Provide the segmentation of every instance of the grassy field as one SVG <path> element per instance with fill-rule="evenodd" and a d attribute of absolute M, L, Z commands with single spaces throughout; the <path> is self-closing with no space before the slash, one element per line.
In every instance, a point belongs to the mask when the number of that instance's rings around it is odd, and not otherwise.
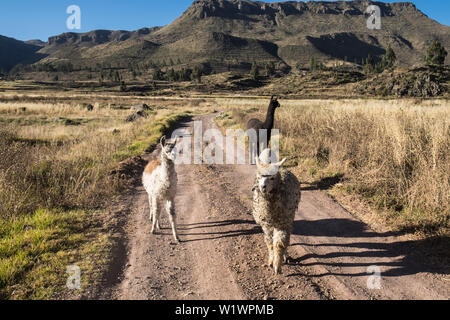
<path fill-rule="evenodd" d="M 282 154 L 289 157 L 291 165 L 303 181 L 327 190 L 339 200 L 346 200 L 350 194 L 367 203 L 374 213 L 371 217 L 361 217 L 367 220 L 380 220 L 391 227 L 401 230 L 425 235 L 448 234 L 449 230 L 450 204 L 449 198 L 450 182 L 450 102 L 446 100 L 411 100 L 281 100 L 281 108 L 277 110 L 275 127 L 281 130 L 280 146 Z M 268 100 L 241 100 L 229 99 L 217 99 L 218 108 L 227 112 L 217 121 L 224 126 L 245 128 L 246 122 L 253 117 L 264 119 Z"/>
<path fill-rule="evenodd" d="M 2 299 L 51 299 L 68 293 L 65 288 L 66 268 L 72 264 L 79 266 L 83 272 L 83 283 L 94 281 L 100 274 L 102 265 L 108 258 L 108 249 L 111 245 L 107 228 L 102 227 L 102 215 L 108 200 L 122 191 L 125 183 L 114 171 L 123 160 L 140 155 L 157 143 L 162 135 L 181 118 L 200 111 L 202 101 L 182 101 L 166 99 L 146 101 L 151 107 L 146 117 L 131 123 L 124 120 L 132 113 L 128 107 L 143 100 L 130 97 L 115 97 L 108 101 L 103 97 L 88 96 L 95 109 L 89 112 L 85 105 L 79 101 L 84 101 L 65 92 L 58 96 L 53 93 L 38 93 L 45 98 L 45 102 L 29 102 L 30 95 L 19 96 L 18 101 L 0 102 L 0 295 Z M 64 98 L 65 102 L 49 103 L 53 97 L 56 102 Z"/>
<path fill-rule="evenodd" d="M 268 98 L 252 97 L 240 98 L 223 95 L 194 97 L 152 97 L 86 92 L 82 90 L 62 91 L 39 90 L 35 87 L 14 91 L 14 84 L 8 84 L 0 99 L 0 299 L 51 299 L 73 294 L 65 289 L 67 265 L 77 265 L 83 270 L 82 283 L 94 282 L 101 274 L 112 245 L 108 228 L 102 224 L 108 201 L 123 192 L 126 185 L 116 172 L 121 162 L 141 154 L 156 144 L 162 134 L 184 116 L 216 110 L 225 111 L 217 120 L 222 127 L 243 128 L 250 117 L 264 118 L 268 102 Z M 422 235 L 448 235 L 450 210 L 449 192 L 450 160 L 450 102 L 446 100 L 331 100 L 281 100 L 281 108 L 277 110 L 275 127 L 281 129 L 281 149 L 283 155 L 289 157 L 291 167 L 304 183 L 328 192 L 347 208 L 368 223 L 376 221 L 392 228 Z M 124 121 L 131 112 L 129 106 L 143 102 L 150 106 L 147 117 L 132 123 Z M 369 210 L 356 210 L 362 202 Z M 93 112 L 86 109 L 87 102 L 94 106 Z"/>

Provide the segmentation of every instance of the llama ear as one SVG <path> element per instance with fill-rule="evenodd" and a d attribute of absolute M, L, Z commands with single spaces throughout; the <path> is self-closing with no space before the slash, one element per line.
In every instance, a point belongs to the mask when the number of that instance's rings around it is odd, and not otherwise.
<path fill-rule="evenodd" d="M 176 136 L 174 143 L 174 146 L 178 143 L 180 139 L 179 140 L 179 136 Z"/>
<path fill-rule="evenodd" d="M 287 158 L 284 158 L 282 161 L 277 164 L 278 167 L 282 167 L 287 160 Z"/>
<path fill-rule="evenodd" d="M 271 101 L 274 101 L 275 99 L 274 100 L 275 96 L 273 95 L 272 94 Z"/>
<path fill-rule="evenodd" d="M 260 161 L 259 156 L 255 156 L 255 159 L 257 167 L 260 167 Z"/>
<path fill-rule="evenodd" d="M 162 136 L 160 140 L 160 143 L 163 148 L 165 146 L 166 138 L 165 136 Z"/>

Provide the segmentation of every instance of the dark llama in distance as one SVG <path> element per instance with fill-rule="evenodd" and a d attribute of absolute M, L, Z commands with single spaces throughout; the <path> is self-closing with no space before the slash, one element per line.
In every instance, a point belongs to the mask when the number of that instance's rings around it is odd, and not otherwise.
<path fill-rule="evenodd" d="M 253 165 L 254 163 L 253 159 L 255 155 L 255 142 L 256 142 L 256 156 L 259 156 L 261 154 L 260 150 L 266 149 L 271 139 L 271 131 L 273 128 L 274 122 L 274 118 L 276 109 L 280 107 L 278 100 L 275 96 L 272 96 L 270 102 L 267 113 L 265 121 L 263 122 L 258 119 L 252 119 L 248 121 L 247 128 L 247 132 L 253 128 L 256 132 L 256 141 L 252 141 L 250 141 L 250 158 Z M 264 143 L 264 145 L 261 149 L 261 143 Z"/>

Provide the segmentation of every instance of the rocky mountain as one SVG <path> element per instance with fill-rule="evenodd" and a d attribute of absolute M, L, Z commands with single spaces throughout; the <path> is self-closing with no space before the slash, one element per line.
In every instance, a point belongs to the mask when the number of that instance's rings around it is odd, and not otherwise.
<path fill-rule="evenodd" d="M 42 47 L 46 46 L 46 42 L 44 42 L 38 39 L 34 40 L 30 40 L 24 42 L 27 44 L 30 44 L 35 46 Z"/>
<path fill-rule="evenodd" d="M 8 71 L 18 64 L 31 64 L 36 62 L 44 58 L 44 55 L 37 52 L 43 47 L 33 44 L 24 42 L 11 38 L 0 36 L 0 70 Z"/>
<path fill-rule="evenodd" d="M 135 39 L 145 35 L 147 35 L 159 29 L 157 26 L 153 28 L 143 28 L 136 31 L 123 31 L 97 30 L 86 33 L 78 34 L 80 33 L 66 33 L 56 36 L 50 37 L 48 41 L 48 46 L 54 46 L 70 44 L 71 45 L 78 45 L 93 46 L 102 44 L 110 42 L 120 42 L 125 41 L 129 39 Z"/>
<path fill-rule="evenodd" d="M 335 59 L 361 62 L 369 53 L 379 58 L 385 52 L 385 48 L 390 44 L 398 56 L 401 65 L 412 65 L 421 61 L 427 47 L 433 38 L 439 40 L 448 48 L 450 47 L 450 27 L 444 26 L 429 18 L 411 3 L 402 2 L 389 4 L 378 2 L 361 1 L 319 2 L 291 2 L 270 3 L 234 0 L 230 1 L 218 0 L 198 0 L 176 21 L 152 34 L 152 41 L 163 44 L 169 44 L 173 47 L 178 47 L 189 35 L 185 30 L 192 30 L 191 35 L 195 35 L 199 41 L 214 32 L 245 39 L 255 39 L 273 44 L 277 47 L 276 54 L 266 51 L 273 59 L 284 62 L 291 66 L 307 64 L 312 55 L 324 60 Z M 365 13 L 371 3 L 381 8 L 381 30 L 368 30 L 367 25 L 368 17 Z M 260 51 L 255 52 L 242 52 L 238 59 L 247 58 L 247 61 L 265 59 L 265 55 Z M 220 58 L 228 61 L 235 58 L 225 50 Z M 198 57 L 205 51 L 193 49 L 191 55 Z M 210 48 L 214 48 L 214 44 L 210 43 Z M 191 52 L 184 52 L 185 56 Z"/>
<path fill-rule="evenodd" d="M 322 62 L 339 60 L 360 63 L 370 54 L 376 58 L 381 58 L 387 46 L 391 46 L 397 54 L 399 65 L 406 66 L 420 64 L 428 46 L 435 39 L 440 41 L 446 48 L 450 50 L 450 27 L 442 25 L 428 17 L 411 3 L 403 2 L 389 4 L 380 2 L 360 1 L 316 2 L 290 2 L 268 3 L 257 1 L 229 0 L 196 0 L 180 17 L 165 27 L 146 28 L 131 32 L 99 30 L 81 34 L 67 33 L 50 38 L 47 44 L 37 52 L 44 58 L 39 63 L 54 63 L 69 61 L 75 65 L 84 65 L 107 64 L 121 66 L 131 63 L 150 63 L 158 65 L 196 65 L 201 64 L 219 72 L 232 69 L 248 69 L 253 62 L 275 62 L 279 68 L 290 68 L 298 65 L 307 66 L 312 55 Z M 368 30 L 366 9 L 373 4 L 381 8 L 381 30 Z"/>

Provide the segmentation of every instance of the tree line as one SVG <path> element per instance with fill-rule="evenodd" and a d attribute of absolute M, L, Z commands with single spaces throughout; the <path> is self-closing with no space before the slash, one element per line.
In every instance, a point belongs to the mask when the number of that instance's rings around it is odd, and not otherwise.
<path fill-rule="evenodd" d="M 177 71 L 172 68 L 164 72 L 159 68 L 155 68 L 153 72 L 153 80 L 164 80 L 172 82 L 189 81 L 196 81 L 200 83 L 203 75 L 202 67 L 197 66 L 193 69 L 187 68 L 183 68 Z"/>
<path fill-rule="evenodd" d="M 393 49 L 389 46 L 388 46 L 384 55 L 381 60 L 377 62 L 375 57 L 374 57 L 369 53 L 367 57 L 363 62 L 363 69 L 366 74 L 379 73 L 389 69 L 393 69 L 397 60 L 397 56 Z M 434 40 L 429 47 L 423 59 L 425 65 L 431 67 L 436 66 L 440 66 L 444 65 L 446 58 L 448 54 L 446 50 L 438 40 Z M 327 69 L 322 62 L 318 61 L 313 55 L 310 59 L 309 71 L 327 70 Z"/>
<path fill-rule="evenodd" d="M 15 76 L 19 74 L 28 72 L 67 73 L 78 71 L 96 72 L 100 73 L 99 82 L 107 80 L 118 83 L 123 81 L 120 71 L 124 69 L 129 71 L 133 79 L 152 71 L 153 80 L 164 80 L 172 82 L 185 81 L 195 81 L 200 82 L 204 73 L 201 67 L 197 66 L 193 68 L 183 68 L 176 70 L 172 68 L 162 71 L 162 66 L 172 66 L 176 64 L 170 57 L 168 61 L 158 62 L 149 61 L 141 62 L 104 62 L 89 66 L 85 66 L 79 65 L 75 66 L 70 62 L 46 63 L 40 63 L 29 65 L 18 64 L 8 72 L 0 69 L 0 75 L 4 75 Z M 381 60 L 369 54 L 363 61 L 363 69 L 366 74 L 380 73 L 386 70 L 394 68 L 397 59 L 397 55 L 392 48 L 388 46 L 384 55 Z M 439 41 L 434 40 L 429 47 L 424 57 L 424 63 L 428 66 L 439 66 L 443 65 L 448 54 L 446 50 Z M 259 79 L 261 76 L 270 77 L 276 73 L 276 69 L 275 62 L 271 61 L 262 63 L 258 63 L 254 61 L 252 64 L 249 76 L 255 80 Z M 312 56 L 309 63 L 309 71 L 315 71 L 325 70 L 328 68 L 320 61 Z M 179 59 L 176 63 L 182 63 Z M 89 80 L 93 76 L 89 74 Z M 297 64 L 298 70 L 301 66 Z M 55 75 L 55 80 L 59 77 Z"/>

